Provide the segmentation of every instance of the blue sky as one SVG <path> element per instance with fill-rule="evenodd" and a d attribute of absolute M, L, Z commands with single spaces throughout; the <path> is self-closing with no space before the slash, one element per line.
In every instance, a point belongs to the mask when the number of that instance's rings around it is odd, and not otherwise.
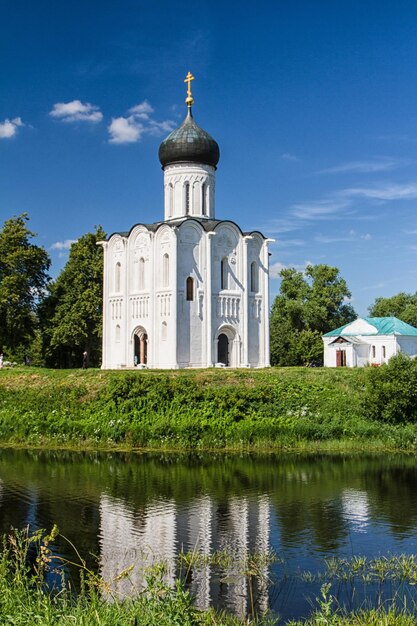
<path fill-rule="evenodd" d="M 221 157 L 217 173 L 216 217 L 236 221 L 245 229 L 259 229 L 277 241 L 272 245 L 271 292 L 277 294 L 280 267 L 325 263 L 339 267 L 352 292 L 354 308 L 363 316 L 376 297 L 417 291 L 417 4 L 413 1 L 277 1 L 144 2 L 140 0 L 52 2 L 48 0 L 4 0 L 0 4 L 2 27 L 0 54 L 0 221 L 26 210 L 30 217 L 30 225 L 52 257 L 54 276 L 66 262 L 68 243 L 100 223 L 108 233 L 129 229 L 134 223 L 158 221 L 163 217 L 162 174 L 157 156 L 159 143 L 185 116 L 186 85 L 182 82 L 188 70 L 193 72 L 194 117 L 220 144 Z"/>

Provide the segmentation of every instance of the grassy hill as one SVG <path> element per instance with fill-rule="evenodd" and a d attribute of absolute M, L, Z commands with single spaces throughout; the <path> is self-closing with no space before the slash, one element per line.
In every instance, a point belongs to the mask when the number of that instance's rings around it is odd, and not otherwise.
<path fill-rule="evenodd" d="M 414 449 L 417 445 L 417 428 L 414 424 L 392 425 L 368 419 L 363 401 L 366 373 L 364 369 L 274 368 L 263 370 L 225 370 L 221 369 L 164 371 L 47 370 L 30 368 L 0 369 L 0 445 L 23 445 L 68 447 L 198 449 L 330 449 Z"/>

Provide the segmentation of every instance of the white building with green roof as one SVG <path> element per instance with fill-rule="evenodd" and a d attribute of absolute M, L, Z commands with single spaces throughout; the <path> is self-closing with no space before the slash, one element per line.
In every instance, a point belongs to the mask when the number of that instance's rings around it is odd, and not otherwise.
<path fill-rule="evenodd" d="M 363 317 L 323 335 L 324 351 L 324 367 L 331 367 L 345 366 L 350 367 L 359 367 L 367 365 L 380 365 L 386 362 L 397 353 L 402 352 L 412 357 L 417 356 L 417 329 L 395 317 Z"/>

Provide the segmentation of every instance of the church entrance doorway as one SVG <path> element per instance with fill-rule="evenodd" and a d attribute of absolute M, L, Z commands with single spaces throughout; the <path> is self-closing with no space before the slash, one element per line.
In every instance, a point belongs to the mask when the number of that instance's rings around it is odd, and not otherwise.
<path fill-rule="evenodd" d="M 229 341 L 228 336 L 223 333 L 218 336 L 218 356 L 217 361 L 224 364 L 225 366 L 229 366 L 230 362 L 229 353 Z"/>
<path fill-rule="evenodd" d="M 147 351 L 148 337 L 146 332 L 140 331 L 139 333 L 135 332 L 134 337 L 134 365 L 147 365 Z"/>

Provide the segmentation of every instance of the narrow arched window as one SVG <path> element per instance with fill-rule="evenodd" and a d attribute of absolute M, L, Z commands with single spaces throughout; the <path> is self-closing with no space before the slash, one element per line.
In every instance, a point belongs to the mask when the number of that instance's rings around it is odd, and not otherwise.
<path fill-rule="evenodd" d="M 120 325 L 116 325 L 115 340 L 117 343 L 120 342 L 120 331 L 121 333 Z"/>
<path fill-rule="evenodd" d="M 185 215 L 189 215 L 190 209 L 190 185 L 187 181 L 184 186 L 184 203 Z"/>
<path fill-rule="evenodd" d="M 375 345 L 372 345 L 372 358 L 375 358 L 376 356 L 376 349 Z"/>
<path fill-rule="evenodd" d="M 194 282 L 192 277 L 188 277 L 186 281 L 186 300 L 189 301 L 193 301 L 194 299 Z"/>
<path fill-rule="evenodd" d="M 121 282 L 121 266 L 120 262 L 117 262 L 115 268 L 115 290 L 116 292 L 120 292 Z"/>
<path fill-rule="evenodd" d="M 163 286 L 168 288 L 169 284 L 169 256 L 166 252 L 163 257 Z"/>
<path fill-rule="evenodd" d="M 174 196 L 174 192 L 173 185 L 170 183 L 168 187 L 168 201 L 169 217 L 172 217 L 173 213 Z"/>
<path fill-rule="evenodd" d="M 207 212 L 206 195 L 206 187 L 207 189 L 206 183 L 203 183 L 202 185 L 201 196 L 201 208 L 202 208 L 201 212 L 203 216 L 206 216 Z"/>
<path fill-rule="evenodd" d="M 145 262 L 144 258 L 140 258 L 139 262 L 138 275 L 138 289 L 142 291 L 145 287 Z"/>
<path fill-rule="evenodd" d="M 251 270 L 250 276 L 251 284 L 250 282 L 251 292 L 257 292 L 258 290 L 258 265 L 256 261 L 252 261 L 251 266 L 250 270 Z"/>
<path fill-rule="evenodd" d="M 224 257 L 221 262 L 221 289 L 228 289 L 228 262 L 227 257 Z"/>
<path fill-rule="evenodd" d="M 386 357 L 386 347 L 384 346 L 382 346 L 382 355 L 385 360 Z"/>
<path fill-rule="evenodd" d="M 164 341 L 166 341 L 167 337 L 167 324 L 166 322 L 162 322 L 161 333 L 161 339 Z"/>

